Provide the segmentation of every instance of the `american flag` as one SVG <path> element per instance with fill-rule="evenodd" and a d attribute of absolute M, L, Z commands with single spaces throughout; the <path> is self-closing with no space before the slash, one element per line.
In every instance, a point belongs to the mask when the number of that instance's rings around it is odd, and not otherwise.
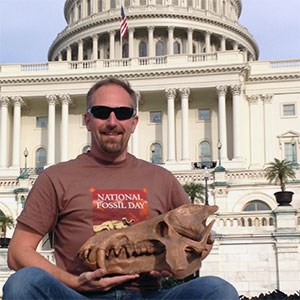
<path fill-rule="evenodd" d="M 123 39 L 126 34 L 126 33 L 128 29 L 128 27 L 126 17 L 124 11 L 123 6 L 121 6 L 121 11 L 120 20 L 121 18 L 120 30 L 121 38 Z"/>

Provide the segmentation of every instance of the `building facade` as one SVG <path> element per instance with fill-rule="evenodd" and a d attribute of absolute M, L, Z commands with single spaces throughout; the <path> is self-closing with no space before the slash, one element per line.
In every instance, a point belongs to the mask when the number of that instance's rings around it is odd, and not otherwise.
<path fill-rule="evenodd" d="M 208 181 L 208 203 L 220 206 L 215 225 L 216 239 L 213 251 L 203 264 L 202 273 L 221 275 L 235 284 L 241 294 L 252 295 L 278 288 L 287 292 L 295 292 L 298 288 L 296 280 L 300 281 L 300 172 L 298 166 L 300 155 L 300 59 L 277 61 L 259 61 L 259 49 L 251 33 L 238 22 L 242 7 L 241 0 L 204 0 L 198 1 L 154 0 L 124 1 L 123 5 L 127 19 L 128 31 L 124 37 L 120 38 L 120 16 L 121 2 L 112 0 L 66 0 L 64 10 L 67 26 L 55 39 L 49 49 L 47 62 L 32 64 L 0 64 L 0 209 L 3 214 L 16 218 L 22 210 L 28 192 L 42 168 L 73 158 L 89 149 L 90 137 L 85 128 L 83 116 L 86 110 L 86 93 L 95 82 L 108 76 L 116 76 L 129 81 L 137 92 L 139 124 L 130 141 L 129 151 L 138 157 L 171 170 L 181 183 Z M 295 164 L 296 178 L 286 187 L 294 192 L 292 207 L 278 208 L 273 194 L 280 188 L 267 182 L 264 175 L 264 167 L 275 158 L 286 159 Z M 217 166 L 225 167 L 222 172 L 214 172 Z M 8 274 L 4 267 L 3 279 Z"/>

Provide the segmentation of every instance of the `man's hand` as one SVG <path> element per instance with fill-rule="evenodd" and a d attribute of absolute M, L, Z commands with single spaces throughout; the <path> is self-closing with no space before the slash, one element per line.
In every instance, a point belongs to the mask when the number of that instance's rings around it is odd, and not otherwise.
<path fill-rule="evenodd" d="M 122 275 L 110 277 L 103 277 L 108 274 L 107 273 L 104 269 L 97 269 L 97 270 L 89 272 L 85 272 L 81 274 L 77 278 L 78 282 L 75 289 L 79 291 L 107 291 L 114 287 L 134 279 L 136 279 L 140 276 L 138 274 L 130 275 Z"/>
<path fill-rule="evenodd" d="M 149 271 L 150 276 L 154 277 L 155 278 L 163 278 L 168 277 L 172 275 L 169 271 L 151 271 L 150 273 Z"/>

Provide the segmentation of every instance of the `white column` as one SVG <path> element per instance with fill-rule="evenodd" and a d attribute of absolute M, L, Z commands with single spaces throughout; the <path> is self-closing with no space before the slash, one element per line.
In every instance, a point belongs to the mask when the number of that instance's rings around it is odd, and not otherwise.
<path fill-rule="evenodd" d="M 60 51 L 58 54 L 58 61 L 60 61 L 61 63 L 62 59 L 62 53 Z"/>
<path fill-rule="evenodd" d="M 68 128 L 69 120 L 68 115 L 69 117 L 69 104 L 71 103 L 71 99 L 69 95 L 60 95 L 60 98 L 62 106 L 62 111 L 61 116 L 62 114 L 61 125 L 61 161 L 65 161 L 68 160 L 68 132 L 69 132 Z"/>
<path fill-rule="evenodd" d="M 114 59 L 115 57 L 114 48 L 115 50 L 115 31 L 112 30 L 108 33 L 110 33 L 110 59 Z M 122 57 L 122 54 L 121 55 Z"/>
<path fill-rule="evenodd" d="M 138 145 L 139 147 L 138 138 L 138 132 L 139 126 L 137 126 L 134 133 L 132 134 L 131 139 L 131 153 L 136 156 L 138 156 Z M 139 107 L 141 96 L 139 91 L 137 91 L 136 94 L 137 100 L 136 113 L 138 116 L 139 111 Z"/>
<path fill-rule="evenodd" d="M 56 99 L 57 99 L 55 95 L 49 95 L 47 96 L 48 104 L 48 144 L 47 161 L 47 165 L 51 165 L 55 164 L 55 111 Z"/>
<path fill-rule="evenodd" d="M 71 46 L 68 46 L 67 49 L 67 60 L 68 62 L 72 61 L 72 51 Z"/>
<path fill-rule="evenodd" d="M 188 54 L 193 54 L 193 28 L 188 28 Z"/>
<path fill-rule="evenodd" d="M 252 95 L 246 98 L 249 102 L 250 136 L 250 164 L 251 168 L 259 168 L 263 167 L 264 163 L 264 142 L 265 144 L 264 137 L 264 121 L 263 104 L 261 100 L 261 95 Z"/>
<path fill-rule="evenodd" d="M 78 43 L 78 56 L 77 60 L 79 61 L 83 61 L 83 40 L 79 40 Z"/>
<path fill-rule="evenodd" d="M 211 39 L 210 41 L 211 36 L 211 32 L 206 32 L 205 35 L 205 41 L 206 49 L 206 53 L 211 53 Z"/>
<path fill-rule="evenodd" d="M 94 14 L 98 13 L 98 0 L 93 0 L 92 11 L 93 15 Z"/>
<path fill-rule="evenodd" d="M 234 85 L 230 87 L 233 99 L 233 159 L 241 159 L 242 157 L 241 144 L 243 140 L 241 136 L 241 125 L 242 123 L 240 119 L 240 116 L 242 116 L 240 104 L 241 100 L 240 99 L 241 89 L 241 85 Z"/>
<path fill-rule="evenodd" d="M 219 135 L 219 140 L 222 144 L 221 153 L 221 159 L 222 161 L 226 161 L 228 160 L 227 149 L 227 139 L 226 110 L 226 98 L 227 86 L 219 86 L 215 89 L 217 89 L 218 99 L 218 115 Z"/>
<path fill-rule="evenodd" d="M 21 106 L 23 102 L 22 98 L 19 96 L 17 96 L 12 98 L 14 105 L 13 128 L 13 136 L 12 163 L 12 167 L 19 167 L 20 165 L 20 153 L 21 127 Z"/>
<path fill-rule="evenodd" d="M 234 41 L 233 50 L 238 50 L 238 44 L 239 43 L 235 42 Z"/>
<path fill-rule="evenodd" d="M 134 50 L 133 52 L 134 48 L 134 28 L 129 28 L 128 33 L 129 31 L 129 58 L 133 58 L 134 56 Z"/>
<path fill-rule="evenodd" d="M 78 2 L 75 2 L 74 7 L 74 20 L 75 22 L 79 20 L 79 13 Z"/>
<path fill-rule="evenodd" d="M 167 97 L 167 101 L 168 121 L 168 155 L 167 160 L 170 161 L 175 161 L 175 103 L 176 89 L 167 89 L 165 90 Z"/>
<path fill-rule="evenodd" d="M 98 35 L 96 34 L 92 36 L 93 40 L 93 60 L 97 60 L 98 58 Z"/>
<path fill-rule="evenodd" d="M 9 98 L 7 97 L 2 96 L 1 98 L 0 96 L 0 104 L 1 110 L 0 127 L 1 128 L 0 135 L 0 146 L 1 144 L 0 151 L 0 168 L 6 168 L 7 166 L 7 155 L 8 135 L 8 123 L 7 125 L 8 117 L 8 110 Z"/>
<path fill-rule="evenodd" d="M 174 53 L 173 49 L 174 37 L 174 27 L 170 26 L 168 28 L 168 55 L 173 55 Z"/>
<path fill-rule="evenodd" d="M 225 36 L 222 36 L 221 39 L 221 51 L 226 51 L 226 40 Z"/>
<path fill-rule="evenodd" d="M 148 56 L 151 57 L 155 56 L 154 49 L 154 38 L 153 40 L 154 27 L 152 26 L 148 26 Z"/>
<path fill-rule="evenodd" d="M 189 160 L 189 123 L 188 125 L 189 117 L 189 101 L 190 89 L 186 88 L 183 88 L 179 90 L 181 96 L 182 124 L 182 160 Z"/>

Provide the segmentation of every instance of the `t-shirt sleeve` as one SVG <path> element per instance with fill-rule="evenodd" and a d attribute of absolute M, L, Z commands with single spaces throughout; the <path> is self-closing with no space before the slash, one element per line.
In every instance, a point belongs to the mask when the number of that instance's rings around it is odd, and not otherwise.
<path fill-rule="evenodd" d="M 20 215 L 17 219 L 18 222 L 27 225 L 38 233 L 44 235 L 50 231 L 54 226 L 56 222 L 57 218 L 58 207 L 57 202 L 58 204 L 57 196 L 52 182 L 46 172 L 42 172 L 38 177 L 29 193 L 25 203 L 24 209 Z"/>

